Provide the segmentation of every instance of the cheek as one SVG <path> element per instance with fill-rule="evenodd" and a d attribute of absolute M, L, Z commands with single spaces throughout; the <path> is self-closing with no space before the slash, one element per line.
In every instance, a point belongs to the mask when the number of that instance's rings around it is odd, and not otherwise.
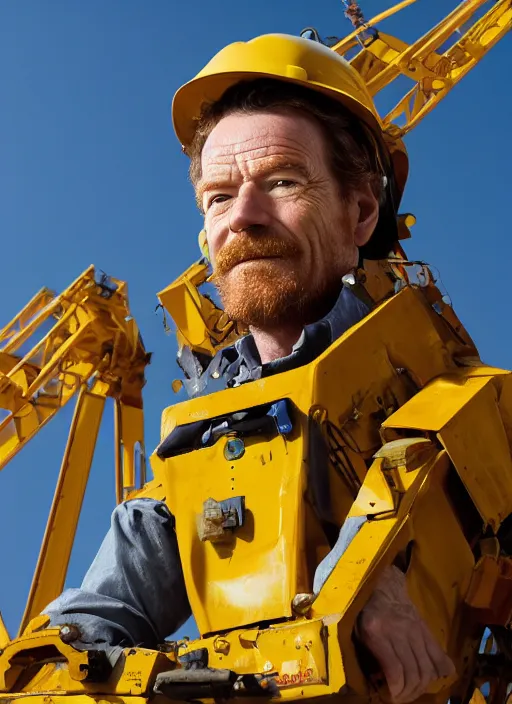
<path fill-rule="evenodd" d="M 283 223 L 295 237 L 297 243 L 303 251 L 307 259 L 315 262 L 319 259 L 323 259 L 326 253 L 326 238 L 331 240 L 333 231 L 332 222 L 333 218 L 332 214 L 333 206 L 316 193 L 309 193 L 296 200 L 288 203 L 282 209 L 280 217 Z"/>
<path fill-rule="evenodd" d="M 227 230 L 223 225 L 220 218 L 213 218 L 206 216 L 205 221 L 205 227 L 209 253 L 211 262 L 214 263 L 216 256 L 225 243 L 227 234 Z"/>
<path fill-rule="evenodd" d="M 346 268 L 347 257 L 352 256 L 353 245 L 349 213 L 347 211 L 347 205 L 341 201 L 338 194 L 326 184 L 324 189 L 309 193 L 297 214 L 298 225 L 304 242 L 303 247 L 307 248 L 309 261 L 306 267 L 306 274 L 313 283 L 327 271 L 336 270 L 340 267 Z"/>

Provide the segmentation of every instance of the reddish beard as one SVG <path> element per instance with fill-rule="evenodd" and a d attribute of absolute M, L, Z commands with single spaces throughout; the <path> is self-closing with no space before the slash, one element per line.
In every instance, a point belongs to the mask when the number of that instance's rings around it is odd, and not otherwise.
<path fill-rule="evenodd" d="M 311 290 L 309 281 L 305 280 L 305 274 L 301 269 L 301 249 L 294 243 L 272 235 L 243 233 L 238 235 L 222 248 L 216 256 L 213 280 L 219 292 L 226 312 L 230 318 L 251 327 L 262 328 L 274 328 L 293 323 L 305 324 L 315 318 L 312 308 L 319 299 L 319 291 Z"/>

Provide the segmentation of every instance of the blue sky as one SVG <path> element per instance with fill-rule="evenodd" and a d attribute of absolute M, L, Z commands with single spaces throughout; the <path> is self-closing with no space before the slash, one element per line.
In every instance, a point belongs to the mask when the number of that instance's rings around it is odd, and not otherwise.
<path fill-rule="evenodd" d="M 322 35 L 345 35 L 350 29 L 339 0 L 281 2 L 224 0 L 220 3 L 126 0 L 4 0 L 0 5 L 0 69 L 2 92 L 0 119 L 0 226 L 2 234 L 2 283 L 0 301 L 0 325 L 4 324 L 44 285 L 61 291 L 91 263 L 129 284 L 131 307 L 148 349 L 154 353 L 145 393 L 147 449 L 151 451 L 158 442 L 160 410 L 174 401 L 171 383 L 176 374 L 174 341 L 164 333 L 161 316 L 155 314 L 156 294 L 197 257 L 197 233 L 202 225 L 187 178 L 187 163 L 174 136 L 169 118 L 172 95 L 179 85 L 193 76 L 216 51 L 229 42 L 275 31 L 298 34 L 303 27 L 314 24 Z M 402 209 L 416 214 L 418 221 L 406 250 L 411 258 L 422 258 L 436 266 L 458 313 L 475 340 L 486 363 L 512 368 L 509 288 L 512 139 L 512 94 L 505 84 L 512 61 L 512 35 L 507 36 L 425 121 L 406 140 L 413 166 Z M 39 548 L 67 434 L 72 408 L 65 409 L 0 475 L 2 579 L 0 583 L 0 610 L 12 634 L 19 623 Z M 68 585 L 77 587 L 107 528 L 114 503 L 112 414 L 109 406 L 100 437 L 68 577 Z M 443 0 L 423 0 L 384 26 L 385 30 L 409 41 L 419 36 L 456 3 Z M 383 0 L 367 0 L 362 7 L 368 17 L 390 6 Z"/>

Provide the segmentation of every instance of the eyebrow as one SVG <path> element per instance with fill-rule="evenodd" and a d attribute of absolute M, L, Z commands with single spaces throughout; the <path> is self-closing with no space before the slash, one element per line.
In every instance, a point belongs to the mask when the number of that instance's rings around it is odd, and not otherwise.
<path fill-rule="evenodd" d="M 305 178 L 310 178 L 310 170 L 302 163 L 288 158 L 276 157 L 270 157 L 262 159 L 262 163 L 255 166 L 252 176 L 258 178 L 271 174 L 276 171 L 283 170 L 293 170 L 298 172 Z M 199 179 L 196 189 L 196 202 L 200 210 L 202 210 L 202 202 L 204 193 L 208 190 L 217 190 L 225 187 L 228 188 L 233 186 L 232 182 L 225 179 L 214 180 L 209 183 L 202 178 Z"/>

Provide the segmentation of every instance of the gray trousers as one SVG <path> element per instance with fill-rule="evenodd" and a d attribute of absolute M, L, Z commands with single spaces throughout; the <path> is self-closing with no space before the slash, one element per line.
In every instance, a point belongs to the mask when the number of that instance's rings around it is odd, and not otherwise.
<path fill-rule="evenodd" d="M 50 625 L 75 624 L 81 630 L 83 642 L 100 648 L 102 644 L 154 648 L 183 624 L 191 614 L 185 587 L 174 526 L 174 519 L 164 503 L 151 499 L 137 499 L 118 505 L 112 515 L 111 526 L 80 588 L 67 590 L 45 608 L 44 613 L 50 616 Z"/>

